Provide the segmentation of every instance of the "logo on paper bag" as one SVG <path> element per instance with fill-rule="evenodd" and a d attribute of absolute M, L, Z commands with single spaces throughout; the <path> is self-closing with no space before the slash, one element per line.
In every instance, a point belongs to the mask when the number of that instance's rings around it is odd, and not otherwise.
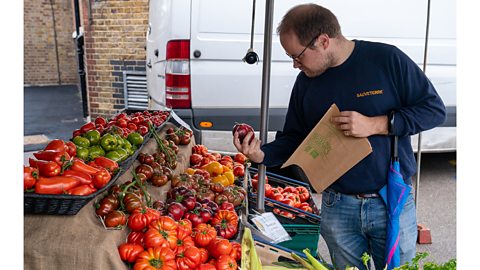
<path fill-rule="evenodd" d="M 322 136 L 318 133 L 314 133 L 310 139 L 308 141 L 304 149 L 304 151 L 308 153 L 313 159 L 315 159 L 320 156 L 322 158 L 326 157 L 331 150 L 332 148 L 330 142 L 327 137 Z"/>

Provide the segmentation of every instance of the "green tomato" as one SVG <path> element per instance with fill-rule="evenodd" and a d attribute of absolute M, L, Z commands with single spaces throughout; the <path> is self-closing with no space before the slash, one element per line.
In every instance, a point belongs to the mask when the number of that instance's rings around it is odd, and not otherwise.
<path fill-rule="evenodd" d="M 73 143 L 77 146 L 86 148 L 90 146 L 90 141 L 88 139 L 81 136 L 77 136 L 73 138 Z"/>
<path fill-rule="evenodd" d="M 121 155 L 117 152 L 119 151 L 113 150 L 108 152 L 107 152 L 105 156 L 106 157 L 112 160 L 117 162 L 121 161 Z"/>
<path fill-rule="evenodd" d="M 88 148 L 78 147 L 77 146 L 76 153 L 76 157 L 77 157 L 83 160 L 87 160 L 89 156 L 89 152 Z"/>
<path fill-rule="evenodd" d="M 136 132 L 133 132 L 128 135 L 127 139 L 132 145 L 137 146 L 142 144 L 144 140 L 143 136 L 140 134 Z"/>
<path fill-rule="evenodd" d="M 114 135 L 110 134 L 106 134 L 101 138 L 100 143 L 101 147 L 106 151 L 110 151 L 116 149 L 118 144 L 117 140 Z"/>
<path fill-rule="evenodd" d="M 99 131 L 97 130 L 90 130 L 83 136 L 86 138 L 90 141 L 90 145 L 97 145 L 100 141 L 101 135 Z"/>
<path fill-rule="evenodd" d="M 94 160 L 97 157 L 106 155 L 104 150 L 101 146 L 97 145 L 96 145 L 89 147 L 89 158 L 90 160 Z"/>

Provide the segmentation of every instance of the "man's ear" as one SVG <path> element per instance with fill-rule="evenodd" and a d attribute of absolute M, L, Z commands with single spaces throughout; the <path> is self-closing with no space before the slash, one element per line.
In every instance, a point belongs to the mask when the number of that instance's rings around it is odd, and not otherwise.
<path fill-rule="evenodd" d="M 330 39 L 328 35 L 326 34 L 322 34 L 318 37 L 317 42 L 317 44 L 316 45 L 320 47 L 324 50 L 328 48 Z"/>

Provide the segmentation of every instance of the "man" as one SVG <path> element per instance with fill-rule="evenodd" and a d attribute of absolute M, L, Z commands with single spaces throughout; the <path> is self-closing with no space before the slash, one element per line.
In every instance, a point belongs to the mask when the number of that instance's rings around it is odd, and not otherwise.
<path fill-rule="evenodd" d="M 347 40 L 342 34 L 336 17 L 327 9 L 315 4 L 306 4 L 294 7 L 284 16 L 277 29 L 282 47 L 293 61 L 293 67 L 302 70 L 298 75 L 292 91 L 284 127 L 273 142 L 261 146 L 261 141 L 255 139 L 249 144 L 252 133 L 248 134 L 241 145 L 236 133 L 233 140 L 235 147 L 252 161 L 268 166 L 277 166 L 284 163 L 318 122 L 333 102 L 340 108 L 340 115 L 331 119 L 346 136 L 367 137 L 374 151 L 348 171 L 322 193 L 321 218 L 321 235 L 325 239 L 333 263 L 337 269 L 344 269 L 347 265 L 365 269 L 360 258 L 365 251 L 372 255 L 376 269 L 384 269 L 384 264 L 387 214 L 385 205 L 377 192 L 386 184 L 391 154 L 392 134 L 399 137 L 398 145 L 403 177 L 409 185 L 416 168 L 415 160 L 409 136 L 442 124 L 446 117 L 444 104 L 431 83 L 415 63 L 396 47 L 390 45 L 357 40 Z M 410 194 L 400 218 L 400 252 L 402 264 L 412 259 L 415 255 L 417 232 L 414 198 Z"/>

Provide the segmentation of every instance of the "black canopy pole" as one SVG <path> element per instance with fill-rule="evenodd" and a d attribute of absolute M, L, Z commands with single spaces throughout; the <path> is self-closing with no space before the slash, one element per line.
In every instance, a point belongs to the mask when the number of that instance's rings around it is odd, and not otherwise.
<path fill-rule="evenodd" d="M 268 132 L 268 119 L 269 97 L 270 84 L 271 64 L 272 31 L 273 20 L 274 2 L 273 0 L 266 0 L 265 16 L 264 39 L 262 85 L 261 111 L 260 134 L 260 138 L 263 144 L 267 142 Z M 266 168 L 263 164 L 259 166 L 258 191 L 257 210 L 262 214 L 265 210 L 264 206 L 265 200 L 265 182 Z"/>
<path fill-rule="evenodd" d="M 83 111 L 83 116 L 86 122 L 90 121 L 89 116 L 88 101 L 87 97 L 86 82 L 86 77 L 84 59 L 84 51 L 83 47 L 84 43 L 84 37 L 83 33 L 80 33 L 80 25 L 81 27 L 80 15 L 79 0 L 74 0 L 74 4 L 75 22 L 76 35 L 75 39 L 77 52 L 78 64 L 78 71 L 80 82 L 80 87 L 82 99 Z M 89 1 L 91 0 L 86 0 Z"/>

